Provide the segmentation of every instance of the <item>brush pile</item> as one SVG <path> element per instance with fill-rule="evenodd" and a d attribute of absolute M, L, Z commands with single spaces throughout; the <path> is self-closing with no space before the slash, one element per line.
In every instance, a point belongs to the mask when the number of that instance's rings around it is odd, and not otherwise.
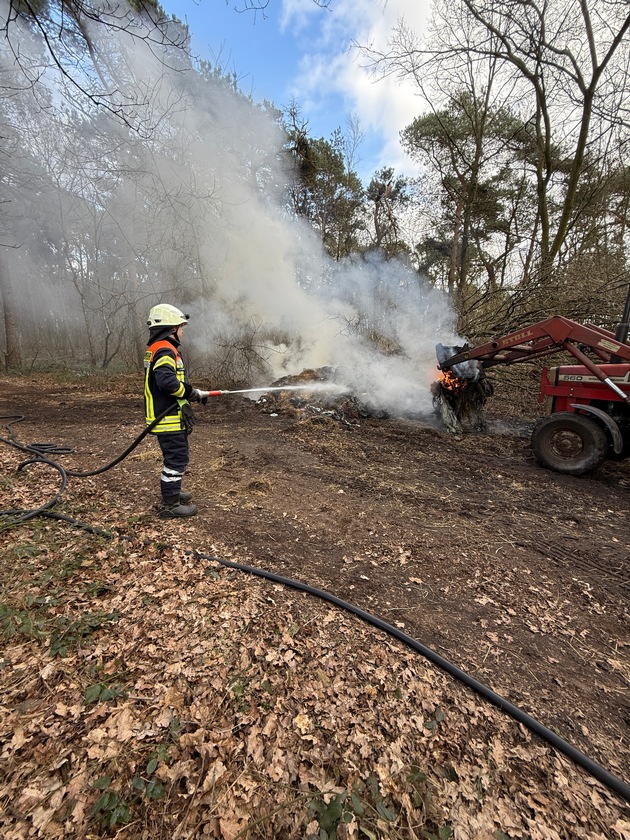
<path fill-rule="evenodd" d="M 296 419 L 324 425 L 333 422 L 339 423 L 347 428 L 356 428 L 362 419 L 369 417 L 377 417 L 381 420 L 388 415 L 382 411 L 377 411 L 351 392 L 341 381 L 337 369 L 326 366 L 315 369 L 306 369 L 299 374 L 285 376 L 272 383 L 272 387 L 290 386 L 293 390 L 281 391 L 271 391 L 261 396 L 257 403 L 263 413 L 271 415 L 283 415 Z M 304 385 L 304 390 L 296 391 L 294 387 Z"/>

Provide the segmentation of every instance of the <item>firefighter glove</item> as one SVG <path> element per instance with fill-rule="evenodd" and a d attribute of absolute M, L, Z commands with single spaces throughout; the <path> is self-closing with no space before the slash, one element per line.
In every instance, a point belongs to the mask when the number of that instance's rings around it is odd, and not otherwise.
<path fill-rule="evenodd" d="M 188 435 L 192 434 L 195 421 L 195 416 L 192 407 L 188 401 L 183 400 L 179 402 L 181 410 L 182 421 L 184 426 L 184 430 Z"/>
<path fill-rule="evenodd" d="M 193 389 L 190 395 L 189 399 L 195 402 L 199 402 L 205 405 L 207 401 L 210 392 L 198 389 Z"/>

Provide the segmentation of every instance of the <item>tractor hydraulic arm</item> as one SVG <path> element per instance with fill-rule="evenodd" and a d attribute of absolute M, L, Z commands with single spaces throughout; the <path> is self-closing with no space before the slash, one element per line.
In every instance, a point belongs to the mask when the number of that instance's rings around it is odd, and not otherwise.
<path fill-rule="evenodd" d="M 613 333 L 590 324 L 582 325 L 560 316 L 536 323 L 481 345 L 471 348 L 464 347 L 462 351 L 441 361 L 438 367 L 442 370 L 451 369 L 458 376 L 457 365 L 471 361 L 477 361 L 483 369 L 501 364 L 508 365 L 523 361 L 535 359 L 563 350 L 569 353 L 624 400 L 628 402 L 628 396 L 611 381 L 604 371 L 585 354 L 583 350 L 591 350 L 604 365 L 614 360 L 630 362 L 630 344 L 618 340 Z"/>
<path fill-rule="evenodd" d="M 443 370 L 448 369 L 459 363 L 470 360 L 478 360 L 484 368 L 500 364 L 512 364 L 516 362 L 538 358 L 564 349 L 584 363 L 583 354 L 578 349 L 578 345 L 591 349 L 604 363 L 610 362 L 611 355 L 630 362 L 630 345 L 617 340 L 613 333 L 592 325 L 582 325 L 560 316 L 556 316 L 547 320 L 539 322 L 473 348 L 466 348 L 459 353 L 445 360 L 439 367 Z"/>

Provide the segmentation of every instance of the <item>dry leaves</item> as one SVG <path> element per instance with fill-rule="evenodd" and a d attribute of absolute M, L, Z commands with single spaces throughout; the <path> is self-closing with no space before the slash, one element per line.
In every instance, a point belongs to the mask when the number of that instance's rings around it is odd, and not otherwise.
<path fill-rule="evenodd" d="M 320 837 L 418 837 L 451 827 L 458 838 L 596 838 L 614 831 L 623 839 L 627 826 L 616 798 L 510 721 L 435 670 L 418 656 L 324 603 L 141 539 L 110 544 L 68 530 L 54 534 L 59 543 L 67 539 L 61 567 L 57 550 L 25 559 L 19 590 L 8 593 L 16 606 L 40 599 L 41 633 L 34 639 L 17 627 L 5 646 L 3 674 L 1 824 L 4 837 L 79 837 L 123 831 L 126 837 Z M 73 641 L 65 657 L 51 658 L 49 630 L 58 615 L 118 615 L 117 620 Z M 41 524 L 21 530 L 22 545 L 39 546 L 50 537 Z"/>

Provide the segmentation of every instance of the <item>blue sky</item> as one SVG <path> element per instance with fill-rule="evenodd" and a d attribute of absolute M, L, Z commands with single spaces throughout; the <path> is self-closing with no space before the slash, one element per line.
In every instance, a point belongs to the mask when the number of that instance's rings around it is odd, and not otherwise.
<path fill-rule="evenodd" d="M 258 101 L 269 99 L 278 107 L 288 106 L 293 100 L 298 104 L 311 136 L 328 138 L 337 127 L 347 132 L 350 118 L 356 119 L 365 137 L 358 152 L 356 168 L 365 184 L 379 167 L 394 166 L 398 173 L 414 175 L 414 167 L 400 148 L 398 134 L 421 110 L 414 85 L 391 78 L 375 81 L 362 66 L 358 55 L 351 47 L 353 41 L 384 46 L 389 34 L 400 17 L 419 34 L 424 32 L 428 0 L 332 0 L 328 9 L 318 7 L 314 0 L 270 0 L 263 11 L 245 10 L 246 0 L 162 0 L 163 9 L 189 23 L 194 53 L 237 74 L 241 89 Z"/>

